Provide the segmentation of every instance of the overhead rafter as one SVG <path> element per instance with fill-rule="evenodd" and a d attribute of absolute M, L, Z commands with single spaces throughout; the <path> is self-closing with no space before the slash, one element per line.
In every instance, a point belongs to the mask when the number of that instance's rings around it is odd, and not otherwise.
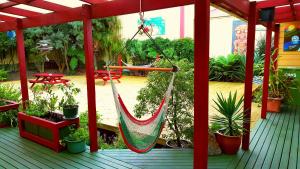
<path fill-rule="evenodd" d="M 257 8 L 267 8 L 281 6 L 290 5 L 290 4 L 289 0 L 267 0 L 263 1 L 257 2 Z M 293 0 L 295 4 L 298 3 L 300 3 L 300 0 Z"/>
<path fill-rule="evenodd" d="M 14 7 L 10 7 L 8 8 L 2 9 L 1 12 L 9 13 L 11 14 L 23 16 L 28 17 L 32 17 L 40 15 L 41 13 L 36 12 L 22 9 Z"/>
<path fill-rule="evenodd" d="M 0 14 L 0 20 L 2 21 L 4 21 L 9 22 L 7 21 L 15 22 L 17 18 L 5 15 Z"/>

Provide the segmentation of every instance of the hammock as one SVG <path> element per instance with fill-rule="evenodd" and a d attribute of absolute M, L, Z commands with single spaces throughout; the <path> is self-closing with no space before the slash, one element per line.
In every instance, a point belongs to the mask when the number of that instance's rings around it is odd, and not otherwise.
<path fill-rule="evenodd" d="M 160 135 L 164 126 L 165 120 L 166 115 L 168 107 L 168 103 L 171 96 L 171 92 L 173 88 L 173 84 L 175 76 L 174 72 L 168 87 L 164 97 L 160 104 L 160 105 L 152 117 L 146 120 L 139 120 L 132 116 L 127 109 L 115 86 L 114 81 L 110 80 L 112 88 L 114 99 L 119 120 L 119 128 L 125 144 L 131 150 L 138 153 L 147 153 L 155 146 L 156 142 Z M 110 71 L 108 71 L 109 75 L 110 77 Z"/>

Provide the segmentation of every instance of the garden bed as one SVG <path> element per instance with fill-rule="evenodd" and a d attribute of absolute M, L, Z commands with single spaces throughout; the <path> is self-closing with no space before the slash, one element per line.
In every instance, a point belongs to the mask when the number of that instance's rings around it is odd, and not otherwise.
<path fill-rule="evenodd" d="M 19 105 L 17 102 L 7 100 L 1 99 L 0 100 L 0 112 L 8 111 L 9 110 L 14 109 L 18 109 Z"/>
<path fill-rule="evenodd" d="M 65 136 L 69 134 L 69 126 L 76 125 L 74 126 L 79 127 L 79 118 L 77 118 L 73 120 L 65 120 L 63 119 L 63 115 L 56 113 L 49 113 L 45 116 L 41 117 L 29 116 L 22 112 L 19 112 L 18 115 L 19 128 L 20 136 L 28 139 L 35 142 L 52 149 L 56 151 L 56 152 L 60 152 L 64 147 L 60 144 L 60 140 L 62 140 Z"/>

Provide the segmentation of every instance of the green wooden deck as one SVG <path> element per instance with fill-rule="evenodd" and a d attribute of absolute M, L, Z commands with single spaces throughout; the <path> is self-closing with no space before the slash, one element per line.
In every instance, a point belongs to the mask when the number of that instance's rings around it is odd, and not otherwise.
<path fill-rule="evenodd" d="M 18 128 L 7 128 L 5 129 L 0 129 L 0 168 L 56 168 L 115 168 L 119 169 L 126 168 L 133 168 L 180 169 L 186 169 L 193 168 L 193 150 L 189 149 L 155 149 L 146 154 L 137 154 L 127 150 L 103 150 L 96 153 L 91 153 L 87 152 L 74 155 L 66 152 L 58 153 L 35 143 L 19 137 Z M 271 169 L 275 168 L 284 169 L 293 169 L 300 168 L 300 136 L 299 132 L 300 128 L 300 108 L 292 107 L 284 107 L 282 113 L 276 114 L 268 114 L 268 119 L 257 122 L 256 126 L 251 133 L 251 139 L 250 150 L 245 152 L 241 150 L 238 154 L 233 156 L 225 155 L 209 157 L 209 169 L 232 169 L 251 168 L 255 169 L 262 168 Z"/>

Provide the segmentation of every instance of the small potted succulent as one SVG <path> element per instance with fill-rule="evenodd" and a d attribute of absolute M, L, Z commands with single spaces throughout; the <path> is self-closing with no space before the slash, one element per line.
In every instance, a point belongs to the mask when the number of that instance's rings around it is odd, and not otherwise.
<path fill-rule="evenodd" d="M 242 109 L 243 109 L 242 104 L 245 98 L 241 97 L 238 101 L 237 96 L 237 92 L 236 92 L 232 95 L 231 91 L 228 98 L 224 98 L 223 94 L 221 93 L 222 94 L 217 93 L 217 101 L 213 100 L 216 105 L 215 109 L 220 113 L 220 115 L 216 115 L 212 118 L 211 123 L 211 127 L 210 127 L 215 133 L 216 139 L 219 144 L 221 149 L 223 153 L 228 154 L 236 154 L 239 149 L 241 142 L 241 137 L 243 133 L 245 130 L 243 126 L 244 117 Z"/>
<path fill-rule="evenodd" d="M 64 94 L 59 104 L 60 108 L 64 111 L 63 112 L 65 119 L 73 119 L 77 118 L 78 112 L 78 103 L 75 98 L 75 97 L 80 91 L 80 89 L 75 87 L 74 88 L 74 84 L 70 84 L 66 86 L 64 85 L 59 85 L 59 88 Z"/>
<path fill-rule="evenodd" d="M 77 129 L 72 129 L 70 134 L 66 137 L 64 139 L 65 145 L 66 143 L 67 150 L 71 153 L 80 153 L 85 151 L 86 149 L 86 141 L 87 141 L 89 136 L 88 131 L 86 127 L 82 127 Z"/>

